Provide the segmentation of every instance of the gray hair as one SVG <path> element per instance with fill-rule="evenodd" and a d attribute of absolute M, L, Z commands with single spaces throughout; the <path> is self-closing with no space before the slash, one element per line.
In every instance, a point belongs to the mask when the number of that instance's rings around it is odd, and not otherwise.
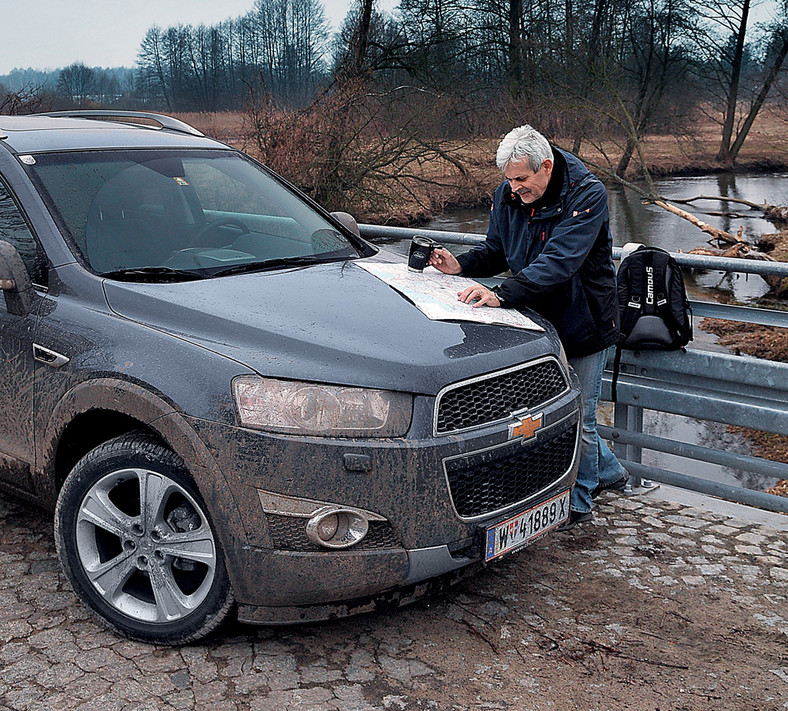
<path fill-rule="evenodd" d="M 527 158 L 531 169 L 537 173 L 545 160 L 554 160 L 553 152 L 547 140 L 530 125 L 524 125 L 513 129 L 502 139 L 497 150 L 496 163 L 499 169 L 504 172 L 510 162 L 520 161 Z"/>

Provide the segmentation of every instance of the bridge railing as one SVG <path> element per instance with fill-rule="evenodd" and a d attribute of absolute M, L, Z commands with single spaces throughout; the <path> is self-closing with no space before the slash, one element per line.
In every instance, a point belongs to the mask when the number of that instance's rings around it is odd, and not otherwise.
<path fill-rule="evenodd" d="M 772 495 L 642 463 L 643 449 L 678 456 L 688 461 L 686 469 L 692 472 L 692 462 L 700 461 L 781 479 L 788 479 L 788 463 L 725 451 L 723 442 L 718 448 L 686 443 L 644 432 L 644 410 L 651 410 L 775 433 L 788 436 L 788 364 L 752 357 L 689 348 L 684 351 L 623 351 L 612 427 L 600 426 L 600 434 L 612 441 L 617 455 L 632 476 L 634 486 L 650 485 L 655 481 L 774 511 L 788 513 L 788 498 Z M 704 317 L 788 328 L 788 312 L 775 310 L 691 300 L 694 318 Z M 688 268 L 788 277 L 788 263 L 671 253 L 681 266 Z M 447 244 L 474 245 L 483 242 L 483 235 L 360 224 L 361 234 L 368 239 L 389 240 L 409 239 L 416 234 Z M 610 400 L 610 370 L 604 376 L 602 398 Z M 621 248 L 614 248 L 614 258 L 620 258 Z"/>

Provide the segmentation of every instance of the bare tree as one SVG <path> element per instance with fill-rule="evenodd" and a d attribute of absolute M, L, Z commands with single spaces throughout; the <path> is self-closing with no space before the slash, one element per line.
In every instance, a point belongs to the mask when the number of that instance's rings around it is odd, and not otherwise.
<path fill-rule="evenodd" d="M 137 88 L 149 93 L 145 101 L 163 104 L 169 111 L 190 110 L 213 111 L 240 106 L 250 84 L 259 81 L 279 100 L 297 105 L 308 102 L 323 74 L 327 27 L 321 0 L 258 0 L 252 11 L 243 17 L 209 26 L 180 25 L 162 30 L 155 26 L 147 32 L 138 52 L 137 65 Z"/>
<path fill-rule="evenodd" d="M 352 80 L 369 74 L 379 68 L 372 58 L 372 48 L 376 45 L 380 49 L 380 43 L 375 43 L 375 36 L 382 24 L 382 17 L 375 7 L 375 0 L 354 0 L 343 22 L 335 51 L 335 74 L 341 81 Z"/>
<path fill-rule="evenodd" d="M 661 115 L 665 119 L 665 108 L 676 106 L 665 101 L 672 87 L 681 82 L 687 71 L 689 59 L 685 50 L 688 36 L 691 30 L 688 15 L 688 4 L 683 0 L 644 0 L 635 4 L 626 29 L 627 36 L 619 65 L 621 78 L 626 87 L 627 96 L 621 100 L 626 142 L 616 170 L 617 175 L 625 175 L 629 164 L 640 143 L 647 132 Z"/>
<path fill-rule="evenodd" d="M 516 99 L 520 98 L 523 92 L 526 67 L 525 63 L 523 15 L 523 5 L 522 0 L 508 0 L 508 54 L 510 95 Z"/>
<path fill-rule="evenodd" d="M 732 166 L 735 162 L 742 146 L 776 79 L 778 74 L 782 67 L 788 54 L 788 26 L 778 26 L 773 28 L 773 39 L 767 55 L 767 63 L 761 85 L 747 112 L 737 130 L 732 142 L 726 151 L 725 146 L 726 135 L 723 133 L 723 141 L 717 157 L 722 159 L 726 164 Z M 729 141 L 732 136 L 728 136 Z"/>
<path fill-rule="evenodd" d="M 576 116 L 572 128 L 576 131 L 573 151 L 579 154 L 582 141 L 592 145 L 606 160 L 605 171 L 620 178 L 625 176 L 634 158 L 647 186 L 647 194 L 653 195 L 654 191 L 643 147 L 643 139 L 654 126 L 676 121 L 682 109 L 674 88 L 685 76 L 689 58 L 686 51 L 687 38 L 692 29 L 688 19 L 690 7 L 686 0 L 636 0 L 626 3 L 598 0 L 594 7 L 593 21 L 586 35 L 577 39 L 577 54 L 566 61 L 574 61 L 583 80 L 578 83 L 569 72 L 563 76 L 556 74 L 546 80 L 560 91 L 561 104 L 570 115 Z"/>
<path fill-rule="evenodd" d="M 752 32 L 752 0 L 708 0 L 698 7 L 698 41 L 695 50 L 701 75 L 710 91 L 717 96 L 720 103 L 721 127 L 721 140 L 716 159 L 727 168 L 732 168 L 756 117 L 764 104 L 788 53 L 788 18 L 785 11 L 785 3 L 769 2 L 773 15 L 768 27 L 753 40 L 749 39 Z"/>
<path fill-rule="evenodd" d="M 120 75 L 117 71 L 95 68 L 94 71 L 92 85 L 91 89 L 93 97 L 97 103 L 103 106 L 109 106 L 118 102 L 122 97 L 123 90 L 121 86 Z"/>
<path fill-rule="evenodd" d="M 722 0 L 724 1 L 712 0 L 708 3 L 707 16 L 712 22 L 722 27 L 727 36 L 727 51 L 722 53 L 723 61 L 728 65 L 725 80 L 726 105 L 724 109 L 721 143 L 717 156 L 717 160 L 729 166 L 732 165 L 733 159 L 730 154 L 731 143 L 739 100 L 739 90 L 751 4 L 750 0 Z"/>
<path fill-rule="evenodd" d="M 365 67 L 368 47 L 373 4 L 374 0 L 359 0 L 360 6 L 358 25 L 352 45 L 352 59 L 350 67 L 352 73 L 356 76 L 362 75 Z"/>
<path fill-rule="evenodd" d="M 138 51 L 137 59 L 138 85 L 144 84 L 148 101 L 162 101 L 169 112 L 173 110 L 171 90 L 170 92 L 167 80 L 166 59 L 164 53 L 162 32 L 159 27 L 154 25 L 147 32 Z"/>
<path fill-rule="evenodd" d="M 81 107 L 85 106 L 93 89 L 94 75 L 94 70 L 81 63 L 75 63 L 61 70 L 58 80 L 58 88 L 72 104 Z"/>
<path fill-rule="evenodd" d="M 209 27 L 181 26 L 149 30 L 139 50 L 137 86 L 169 110 L 218 110 L 237 107 L 251 86 L 278 106 L 308 107 L 319 87 L 362 78 L 369 89 L 385 93 L 399 87 L 433 93 L 448 113 L 439 119 L 434 111 L 429 114 L 443 136 L 501 132 L 515 120 L 536 123 L 549 135 L 575 137 L 575 153 L 586 140 L 600 148 L 603 136 L 611 170 L 623 176 L 636 163 L 644 170 L 643 140 L 658 126 L 673 126 L 694 107 L 713 104 L 722 126 L 721 159 L 732 164 L 778 76 L 788 51 L 788 22 L 779 14 L 769 32 L 752 39 L 750 8 L 757 0 L 708 0 L 701 5 L 688 0 L 471 0 L 401 0 L 396 16 L 383 14 L 372 0 L 353 0 L 339 36 L 330 72 L 324 63 L 328 33 L 321 0 L 257 0 L 250 14 Z M 706 72 L 696 84 L 688 85 L 701 71 Z M 699 70 L 690 77 L 687 69 L 690 64 Z M 773 6 L 785 0 L 761 0 Z"/>
<path fill-rule="evenodd" d="M 261 97 L 247 109 L 255 150 L 266 163 L 293 182 L 328 209 L 352 210 L 358 217 L 381 216 L 407 196 L 420 203 L 426 200 L 423 189 L 426 185 L 439 193 L 441 186 L 462 182 L 470 190 L 479 190 L 468 176 L 460 157 L 462 148 L 454 142 L 424 138 L 429 133 L 430 115 L 440 101 L 434 94 L 400 88 L 382 92 L 374 89 L 363 79 L 347 79 L 318 95 L 309 106 L 299 110 L 276 108 L 266 95 Z M 432 206 L 423 204 L 425 212 Z"/>
<path fill-rule="evenodd" d="M 41 85 L 35 86 L 29 85 L 13 92 L 0 85 L 0 115 L 21 115 L 50 110 L 52 106 L 52 97 L 48 95 L 45 88 Z"/>

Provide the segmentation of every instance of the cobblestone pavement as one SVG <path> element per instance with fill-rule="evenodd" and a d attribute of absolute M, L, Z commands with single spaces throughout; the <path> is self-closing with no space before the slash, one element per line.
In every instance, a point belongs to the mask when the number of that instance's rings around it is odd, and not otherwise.
<path fill-rule="evenodd" d="M 788 707 L 788 527 L 773 527 L 639 494 L 629 498 L 604 495 L 593 523 L 545 538 L 524 552 L 504 560 L 444 595 L 392 613 L 368 615 L 332 623 L 286 628 L 229 627 L 206 644 L 180 648 L 152 647 L 122 639 L 99 627 L 72 593 L 55 559 L 50 518 L 0 495 L 0 707 L 12 709 L 241 709 L 245 710 L 294 709 L 359 711 L 425 709 L 599 709 L 721 709 L 769 711 Z"/>

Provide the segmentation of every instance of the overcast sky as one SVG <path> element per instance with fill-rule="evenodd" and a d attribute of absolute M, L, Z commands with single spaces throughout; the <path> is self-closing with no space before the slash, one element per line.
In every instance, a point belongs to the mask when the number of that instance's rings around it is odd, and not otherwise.
<path fill-rule="evenodd" d="M 164 27 L 179 24 L 214 24 L 222 20 L 245 14 L 252 9 L 255 0 L 0 0 L 0 15 L 2 19 L 2 38 L 0 42 L 0 76 L 15 68 L 56 69 L 78 61 L 90 66 L 113 67 L 134 65 L 137 51 L 146 31 L 154 24 Z M 335 29 L 343 20 L 353 0 L 323 0 L 327 16 Z M 380 8 L 389 10 L 397 4 L 396 0 L 379 0 Z"/>

